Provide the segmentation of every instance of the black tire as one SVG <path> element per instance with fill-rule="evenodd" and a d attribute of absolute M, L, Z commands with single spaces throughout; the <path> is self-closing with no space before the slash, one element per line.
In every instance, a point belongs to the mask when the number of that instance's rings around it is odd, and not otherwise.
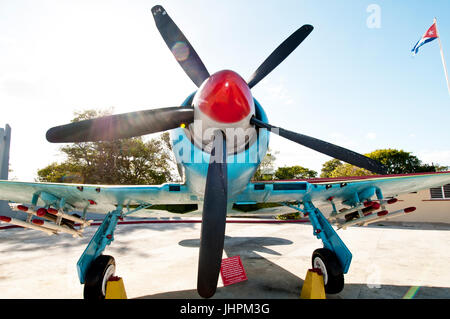
<path fill-rule="evenodd" d="M 325 292 L 331 294 L 336 294 L 342 291 L 344 287 L 344 275 L 339 261 L 337 257 L 334 252 L 330 250 L 325 248 L 321 248 L 314 251 L 312 257 L 312 264 L 313 268 L 318 268 L 322 271 L 324 278 Z"/>
<path fill-rule="evenodd" d="M 93 300 L 102 300 L 105 298 L 106 290 L 106 283 L 110 277 L 114 275 L 115 271 L 115 261 L 112 256 L 104 255 L 100 255 L 93 261 L 91 265 L 86 274 L 84 289 L 84 299 Z M 109 278 L 104 278 L 107 276 Z"/>

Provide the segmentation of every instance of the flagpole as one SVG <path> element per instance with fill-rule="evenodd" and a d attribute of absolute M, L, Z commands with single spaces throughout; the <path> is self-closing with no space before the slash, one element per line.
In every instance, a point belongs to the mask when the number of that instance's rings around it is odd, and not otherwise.
<path fill-rule="evenodd" d="M 437 27 L 437 23 L 436 18 L 434 18 L 434 22 L 436 25 L 436 30 L 439 44 L 440 48 L 440 52 L 443 65 L 445 75 L 446 79 L 447 86 L 449 94 L 450 94 L 450 85 L 449 81 L 448 74 L 444 57 L 443 49 L 442 46 L 439 33 Z"/>

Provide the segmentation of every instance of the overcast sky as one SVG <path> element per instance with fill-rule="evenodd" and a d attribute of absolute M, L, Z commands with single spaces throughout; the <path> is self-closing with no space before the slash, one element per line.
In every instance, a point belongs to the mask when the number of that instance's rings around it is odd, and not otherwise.
<path fill-rule="evenodd" d="M 334 143 L 364 154 L 382 148 L 396 148 L 411 152 L 424 162 L 450 165 L 450 96 L 447 90 L 437 40 L 427 44 L 412 58 L 410 50 L 436 18 L 447 60 L 450 65 L 450 1 L 258 1 L 254 0 L 200 1 L 102 1 L 98 0 L 80 1 L 48 1 L 0 0 L 0 128 L 7 123 L 13 128 L 10 160 L 12 171 L 10 178 L 33 182 L 38 169 L 61 159 L 58 145 L 48 143 L 44 136 L 48 128 L 69 122 L 75 110 L 114 107 L 116 113 L 179 105 L 196 87 L 180 68 L 157 31 L 150 9 L 157 4 L 163 5 L 194 47 L 211 73 L 224 69 L 232 69 L 246 79 L 282 41 L 303 24 L 312 24 L 315 30 L 283 63 L 252 90 L 253 95 L 263 106 L 272 124 Z M 330 158 L 273 135 L 269 146 L 277 152 L 277 165 L 301 165 L 320 172 L 322 164 Z"/>

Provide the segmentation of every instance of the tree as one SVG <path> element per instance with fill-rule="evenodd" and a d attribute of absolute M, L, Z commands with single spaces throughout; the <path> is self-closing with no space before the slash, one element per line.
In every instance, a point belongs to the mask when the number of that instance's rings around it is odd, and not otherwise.
<path fill-rule="evenodd" d="M 145 142 L 139 137 L 109 141 L 77 143 L 68 144 L 60 149 L 68 158 L 62 163 L 53 163 L 38 171 L 38 180 L 44 182 L 62 182 L 96 184 L 161 184 L 173 178 L 173 171 L 171 167 L 170 144 L 167 132 L 158 137 Z M 111 114 L 112 110 L 104 111 L 88 110 L 83 112 L 76 112 L 73 122 L 96 117 Z"/>
<path fill-rule="evenodd" d="M 376 174 L 365 169 L 357 167 L 353 165 L 347 163 L 343 163 L 345 164 L 339 165 L 326 177 L 331 177 L 331 178 L 335 177 L 352 176 L 361 176 L 372 175 Z"/>
<path fill-rule="evenodd" d="M 343 163 L 339 160 L 337 159 L 333 159 L 326 162 L 322 165 L 321 173 L 320 177 L 325 178 L 331 177 L 331 173 L 339 166 L 343 165 Z"/>
<path fill-rule="evenodd" d="M 402 174 L 420 172 L 432 172 L 436 171 L 436 167 L 433 165 L 424 164 L 415 156 L 408 152 L 402 150 L 390 149 L 380 149 L 364 155 L 379 162 L 385 166 L 387 170 L 387 174 Z M 370 175 L 374 175 L 374 173 L 347 163 L 338 165 L 330 172 L 326 171 L 326 177 L 358 176 Z M 331 162 L 335 163 L 340 162 L 336 159 L 324 163 L 323 167 L 332 167 Z M 440 166 L 438 169 L 442 169 Z M 323 168 L 321 172 L 324 172 Z"/>
<path fill-rule="evenodd" d="M 258 167 L 252 179 L 256 181 L 271 180 L 273 179 L 273 174 L 276 157 L 270 149 L 269 148 L 265 156 Z"/>
<path fill-rule="evenodd" d="M 387 168 L 388 174 L 399 174 L 419 172 L 432 172 L 437 171 L 433 165 L 424 164 L 415 156 L 408 152 L 402 150 L 388 149 L 379 149 L 365 155 L 373 159 L 378 161 L 382 164 Z"/>
<path fill-rule="evenodd" d="M 438 172 L 448 171 L 450 170 L 450 166 L 440 166 L 438 163 L 434 164 L 432 162 L 432 166 L 434 166 L 437 173 Z"/>
<path fill-rule="evenodd" d="M 70 163 L 63 163 L 59 164 L 55 162 L 42 169 L 38 170 L 38 181 L 43 182 L 69 183 L 83 183 L 83 178 L 81 172 L 81 167 L 74 165 Z"/>
<path fill-rule="evenodd" d="M 294 166 L 286 167 L 288 166 L 280 167 L 276 170 L 274 176 L 275 174 L 276 179 L 282 180 L 285 179 L 300 179 L 313 178 L 317 176 L 317 172 L 297 165 L 298 166 Z"/>

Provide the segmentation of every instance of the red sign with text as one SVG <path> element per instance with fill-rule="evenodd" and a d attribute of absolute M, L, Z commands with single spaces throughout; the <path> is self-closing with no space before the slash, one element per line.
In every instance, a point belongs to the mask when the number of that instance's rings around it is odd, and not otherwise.
<path fill-rule="evenodd" d="M 236 256 L 223 259 L 222 260 L 220 271 L 222 279 L 224 286 L 226 286 L 243 281 L 247 281 L 247 277 L 243 265 L 241 261 L 240 256 Z"/>

